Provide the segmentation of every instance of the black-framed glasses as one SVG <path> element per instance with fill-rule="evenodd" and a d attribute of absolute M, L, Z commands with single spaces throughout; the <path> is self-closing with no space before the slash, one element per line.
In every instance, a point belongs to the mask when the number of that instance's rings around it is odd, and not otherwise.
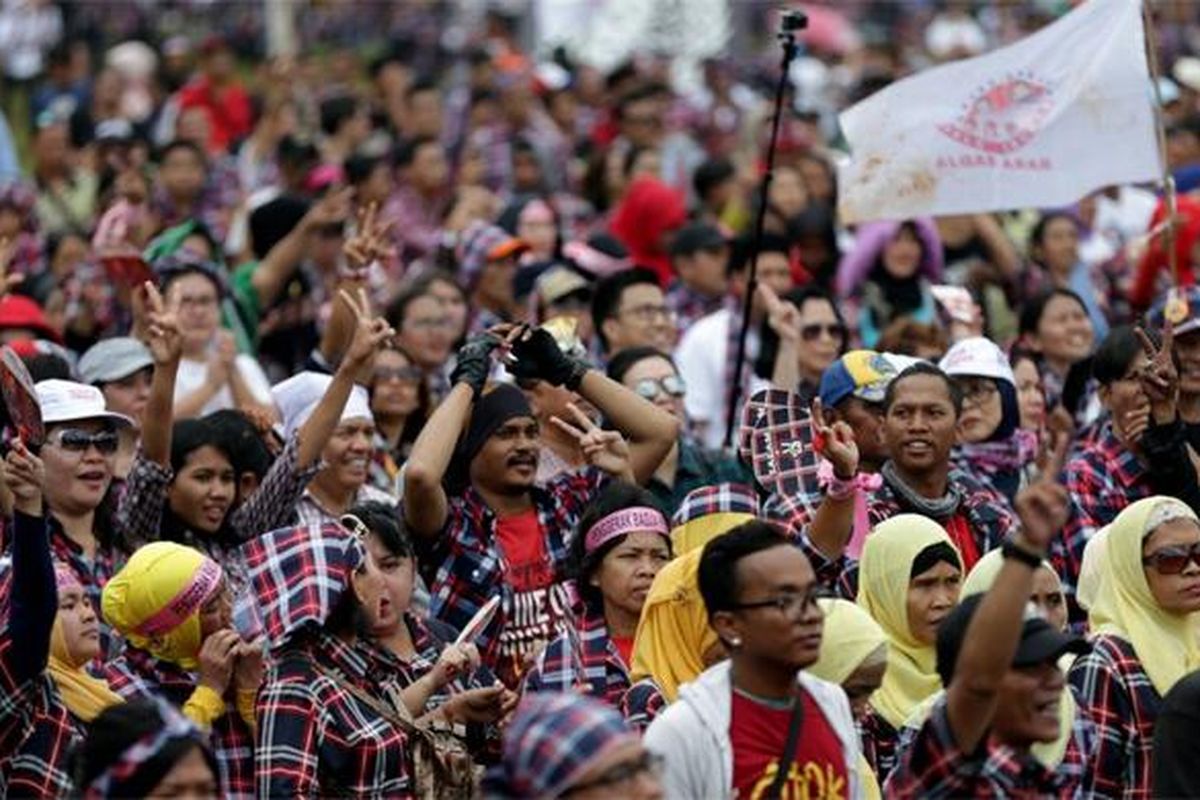
<path fill-rule="evenodd" d="M 665 759 L 660 755 L 646 751 L 639 757 L 615 765 L 593 780 L 570 787 L 562 796 L 569 796 L 574 793 L 596 788 L 611 787 L 627 783 L 644 774 L 649 774 L 659 777 L 662 773 Z"/>
<path fill-rule="evenodd" d="M 1150 566 L 1159 573 L 1165 575 L 1174 575 L 1182 573 L 1190 563 L 1200 566 L 1200 542 L 1186 546 L 1180 545 L 1164 547 L 1142 558 L 1143 565 Z"/>
<path fill-rule="evenodd" d="M 838 324 L 828 324 L 812 323 L 801 327 L 800 333 L 803 340 L 811 342 L 819 339 L 822 333 L 826 334 L 830 338 L 836 341 L 844 341 L 847 333 L 845 326 Z"/>
<path fill-rule="evenodd" d="M 979 405 L 984 404 L 1000 391 L 993 380 L 983 378 L 971 380 L 960 380 L 959 384 L 962 394 L 964 403 L 969 403 Z"/>
<path fill-rule="evenodd" d="M 736 604 L 732 606 L 732 610 L 742 610 L 773 609 L 785 616 L 801 616 L 810 609 L 815 609 L 821 614 L 819 600 L 831 597 L 830 592 L 823 587 L 815 587 L 806 593 L 784 592 L 773 597 L 761 600 Z"/>
<path fill-rule="evenodd" d="M 81 454 L 94 446 L 99 453 L 105 455 L 111 455 L 117 452 L 119 445 L 119 435 L 114 431 L 109 430 L 91 433 L 81 429 L 65 428 L 54 432 L 48 440 L 65 451 L 72 453 Z"/>
<path fill-rule="evenodd" d="M 682 398 L 686 391 L 686 385 L 681 377 L 674 375 L 669 375 L 659 379 L 648 378 L 638 381 L 633 388 L 636 394 L 647 400 L 654 400 L 661 392 L 672 398 Z"/>

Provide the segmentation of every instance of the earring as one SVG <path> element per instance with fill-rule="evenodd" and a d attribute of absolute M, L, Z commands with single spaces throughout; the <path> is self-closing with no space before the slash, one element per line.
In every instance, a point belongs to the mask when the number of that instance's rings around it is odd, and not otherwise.
<path fill-rule="evenodd" d="M 737 648 L 741 646 L 742 642 L 740 637 L 735 637 L 730 639 L 730 646 L 733 648 Z"/>

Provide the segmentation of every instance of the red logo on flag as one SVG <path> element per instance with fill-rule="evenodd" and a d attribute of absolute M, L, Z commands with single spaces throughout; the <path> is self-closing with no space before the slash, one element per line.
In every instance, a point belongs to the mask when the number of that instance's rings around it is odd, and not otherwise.
<path fill-rule="evenodd" d="M 1000 154 L 1011 153 L 1025 146 L 1033 140 L 1054 108 L 1054 97 L 1049 87 L 1026 70 L 990 82 L 978 88 L 964 104 L 959 117 L 952 122 L 937 125 L 940 132 L 958 143 L 987 153 Z"/>

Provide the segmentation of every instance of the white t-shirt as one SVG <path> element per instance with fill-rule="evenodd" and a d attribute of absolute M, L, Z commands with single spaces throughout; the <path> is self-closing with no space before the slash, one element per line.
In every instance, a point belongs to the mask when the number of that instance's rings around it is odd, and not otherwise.
<path fill-rule="evenodd" d="M 733 316 L 729 309 L 721 309 L 698 320 L 686 331 L 675 352 L 675 361 L 680 374 L 686 384 L 685 407 L 689 420 L 695 429 L 699 443 L 706 449 L 716 450 L 721 448 L 724 442 L 728 392 L 727 379 L 733 368 L 732 363 L 736 357 L 736 349 L 729 346 L 729 331 Z M 746 361 L 751 365 L 757 357 L 760 347 L 757 326 L 752 325 L 747 338 Z M 769 387 L 770 383 L 755 376 L 741 394 L 742 402 L 755 392 Z"/>
<path fill-rule="evenodd" d="M 235 365 L 255 401 L 267 406 L 273 405 L 269 380 L 258 363 L 253 357 L 240 353 L 236 358 Z M 176 403 L 201 387 L 207 375 L 208 362 L 184 358 L 180 362 L 177 376 L 174 397 Z M 198 416 L 203 416 L 216 411 L 233 408 L 234 403 L 231 391 L 227 384 L 210 399 Z"/>

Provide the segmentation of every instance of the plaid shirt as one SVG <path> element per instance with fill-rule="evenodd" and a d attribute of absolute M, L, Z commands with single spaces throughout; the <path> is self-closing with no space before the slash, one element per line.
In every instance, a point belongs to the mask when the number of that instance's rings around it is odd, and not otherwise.
<path fill-rule="evenodd" d="M 1152 757 L 1154 729 L 1160 706 L 1161 699 L 1130 643 L 1116 636 L 1102 634 L 1092 638 L 1093 650 L 1075 660 L 1068 676 L 1082 709 L 1096 725 L 1097 739 L 1092 765 L 1093 790 L 1096 795 L 1104 797 L 1150 798 L 1152 789 Z"/>
<path fill-rule="evenodd" d="M 858 730 L 864 758 L 881 780 L 891 772 L 896 763 L 897 754 L 898 734 L 891 724 L 872 709 L 858 720 Z"/>
<path fill-rule="evenodd" d="M 609 637 L 604 615 L 588 608 L 576 617 L 575 624 L 570 626 L 540 653 L 535 664 L 525 678 L 524 691 L 551 691 L 566 692 L 579 691 L 605 701 L 618 709 L 631 685 L 628 666 L 624 663 L 616 647 Z"/>
<path fill-rule="evenodd" d="M 320 525 L 333 523 L 338 524 L 339 514 L 335 514 L 324 507 L 316 497 L 305 488 L 295 506 L 295 523 L 299 525 Z M 378 502 L 396 506 L 396 498 L 365 483 L 358 491 L 350 506 L 365 502 Z"/>
<path fill-rule="evenodd" d="M 197 677 L 178 666 L 155 657 L 145 650 L 128 646 L 120 657 L 105 665 L 103 676 L 113 691 L 127 699 L 142 697 L 159 697 L 181 709 L 198 685 Z M 254 797 L 254 741 L 252 732 L 231 704 L 226 713 L 214 722 L 211 732 L 211 743 L 218 762 L 222 789 L 225 797 Z"/>
<path fill-rule="evenodd" d="M 665 513 L 670 517 L 681 507 L 689 494 L 696 489 L 717 484 L 746 483 L 751 479 L 750 472 L 735 459 L 724 456 L 718 452 L 707 452 L 688 437 L 684 436 L 678 439 L 678 458 L 674 486 L 669 486 L 653 476 L 646 486 Z"/>
<path fill-rule="evenodd" d="M 260 797 L 353 796 L 379 798 L 410 798 L 409 759 L 404 731 L 345 686 L 349 683 L 387 708 L 391 707 L 390 694 L 403 688 L 393 674 L 372 670 L 372 661 L 357 647 L 348 644 L 318 628 L 283 648 L 270 668 L 257 701 L 258 740 L 256 749 L 257 789 Z"/>
<path fill-rule="evenodd" d="M 1069 598 L 1074 598 L 1084 550 L 1088 541 L 1097 530 L 1110 523 L 1127 506 L 1154 493 L 1146 467 L 1117 437 L 1110 423 L 1106 423 L 1094 441 L 1084 447 L 1066 466 L 1064 482 L 1071 499 L 1071 517 L 1061 536 L 1052 541 L 1049 553 L 1051 562 L 1060 576 Z"/>
<path fill-rule="evenodd" d="M 401 186 L 381 209 L 380 223 L 390 223 L 390 232 L 402 263 L 406 264 L 434 254 L 442 242 L 442 220 L 449 198 L 440 198 L 432 203 L 409 186 Z"/>
<path fill-rule="evenodd" d="M 1030 753 L 985 741 L 976 753 L 965 753 L 956 744 L 949 720 L 945 700 L 937 703 L 897 767 L 887 778 L 883 788 L 887 797 L 938 798 L 1074 798 L 1078 788 L 1078 781 L 1046 768 Z"/>
<path fill-rule="evenodd" d="M 505 579 L 506 566 L 496 543 L 496 514 L 473 487 L 468 487 L 462 496 L 451 499 L 447 522 L 431 553 L 422 560 L 427 564 L 440 564 L 431 583 L 431 614 L 460 631 L 490 598 L 498 594 L 507 601 L 512 600 L 512 589 Z M 607 475 L 593 466 L 577 472 L 560 475 L 544 486 L 531 488 L 530 493 L 546 543 L 546 551 L 552 568 L 559 580 L 565 575 L 568 558 L 568 545 L 585 508 L 607 479 Z M 503 607 L 476 640 L 485 662 L 494 669 L 500 635 L 507 621 Z"/>
<path fill-rule="evenodd" d="M 51 678 L 44 672 L 22 682 L 14 673 L 12 655 L 17 644 L 9 635 L 0 635 L 0 797 L 60 797 L 69 794 L 73 784 L 64 764 L 69 752 L 82 735 L 80 725 L 63 704 Z"/>

